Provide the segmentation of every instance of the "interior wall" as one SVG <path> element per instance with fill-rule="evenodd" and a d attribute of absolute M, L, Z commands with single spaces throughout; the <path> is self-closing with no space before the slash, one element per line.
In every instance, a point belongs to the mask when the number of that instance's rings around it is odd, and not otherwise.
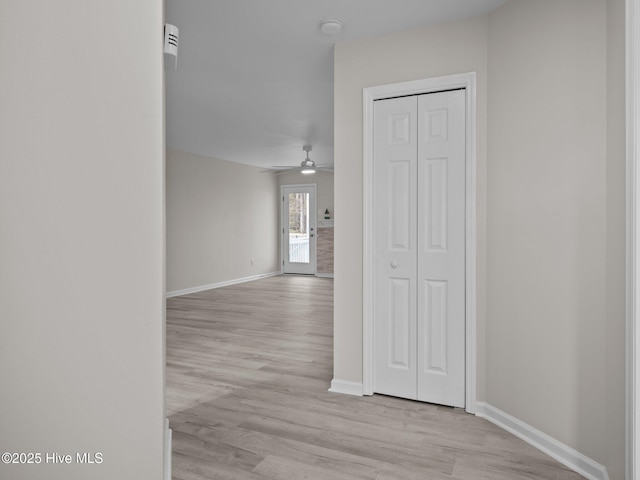
<path fill-rule="evenodd" d="M 172 292 L 276 272 L 280 272 L 278 243 L 279 219 L 279 190 L 276 177 L 267 173 L 261 173 L 259 168 L 179 151 L 167 150 L 167 291 Z"/>
<path fill-rule="evenodd" d="M 625 411 L 625 348 L 625 297 L 625 245 L 626 225 L 625 170 L 626 166 L 625 137 L 625 0 L 608 0 L 607 5 L 607 203 L 607 310 L 606 317 L 607 339 L 607 383 L 606 387 L 607 397 L 606 442 L 608 449 L 607 468 L 611 479 L 624 479 L 625 445 L 625 416 L 621 413 Z"/>
<path fill-rule="evenodd" d="M 599 0 L 542 0 L 535 2 L 519 0 L 508 3 L 490 15 L 489 42 L 488 218 L 487 297 L 487 402 L 602 463 L 606 463 L 606 340 L 607 333 L 606 314 L 607 167 L 606 52 L 606 3 Z"/>
<path fill-rule="evenodd" d="M 455 23 L 419 28 L 355 42 L 336 44 L 335 49 L 334 83 L 335 195 L 336 217 L 335 226 L 334 379 L 355 382 L 362 382 L 362 247 L 362 208 L 363 155 L 362 146 L 362 89 L 367 87 L 473 71 L 477 72 L 477 196 L 478 312 L 478 380 L 479 398 L 483 399 L 484 373 L 484 293 L 485 259 L 486 138 L 487 34 L 488 18 L 483 16 Z"/>
<path fill-rule="evenodd" d="M 0 478 L 16 480 L 161 479 L 163 474 L 164 391 L 164 215 L 163 211 L 164 155 L 162 36 L 163 9 L 161 0 L 140 1 L 4 0 L 0 3 L 0 106 L 0 380 L 3 406 L 0 410 L 0 452 L 41 452 L 41 463 L 29 465 L 0 464 Z M 102 453 L 102 464 L 79 465 L 75 453 Z M 72 456 L 72 464 L 48 464 L 45 455 L 52 452 Z"/>

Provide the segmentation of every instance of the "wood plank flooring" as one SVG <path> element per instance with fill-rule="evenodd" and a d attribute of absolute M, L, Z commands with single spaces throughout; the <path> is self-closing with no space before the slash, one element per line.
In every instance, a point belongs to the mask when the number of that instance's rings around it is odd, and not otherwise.
<path fill-rule="evenodd" d="M 361 398 L 327 392 L 332 376 L 332 337 L 333 281 L 329 279 L 310 277 L 280 276 L 167 300 L 167 402 L 170 425 L 173 430 L 173 480 L 227 479 L 232 480 L 334 480 L 338 479 L 405 480 L 462 480 L 577 479 L 581 477 L 510 434 L 484 420 L 455 409 L 379 395 Z"/>

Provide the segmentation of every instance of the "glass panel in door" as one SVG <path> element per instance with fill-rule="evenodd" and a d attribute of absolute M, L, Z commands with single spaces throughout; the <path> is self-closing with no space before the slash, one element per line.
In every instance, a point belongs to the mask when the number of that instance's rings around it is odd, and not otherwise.
<path fill-rule="evenodd" d="M 289 233 L 289 242 L 288 261 L 291 263 L 300 263 L 309 264 L 309 232 L 309 193 L 296 192 L 288 194 Z"/>

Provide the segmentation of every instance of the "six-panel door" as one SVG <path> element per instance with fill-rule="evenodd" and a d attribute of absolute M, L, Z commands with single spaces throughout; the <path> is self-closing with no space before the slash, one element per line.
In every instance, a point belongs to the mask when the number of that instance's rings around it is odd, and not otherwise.
<path fill-rule="evenodd" d="M 374 392 L 387 394 L 458 407 L 464 407 L 465 358 L 465 90 L 458 90 L 377 101 L 374 108 L 374 246 L 376 254 L 375 268 L 374 359 Z"/>

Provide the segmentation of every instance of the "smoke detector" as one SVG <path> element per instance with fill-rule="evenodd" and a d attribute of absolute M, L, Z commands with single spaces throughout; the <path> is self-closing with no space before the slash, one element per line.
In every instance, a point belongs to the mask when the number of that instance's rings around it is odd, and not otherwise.
<path fill-rule="evenodd" d="M 342 29 L 342 21 L 335 19 L 330 19 L 322 22 L 320 28 L 321 32 L 327 35 L 335 35 L 339 33 Z"/>

